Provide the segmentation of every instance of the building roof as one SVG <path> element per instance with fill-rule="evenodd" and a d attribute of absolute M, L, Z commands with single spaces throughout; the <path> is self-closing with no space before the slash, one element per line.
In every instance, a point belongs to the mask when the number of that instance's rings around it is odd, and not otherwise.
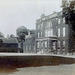
<path fill-rule="evenodd" d="M 0 37 L 1 40 L 2 38 L 3 43 L 18 43 L 17 38 L 6 38 Z"/>

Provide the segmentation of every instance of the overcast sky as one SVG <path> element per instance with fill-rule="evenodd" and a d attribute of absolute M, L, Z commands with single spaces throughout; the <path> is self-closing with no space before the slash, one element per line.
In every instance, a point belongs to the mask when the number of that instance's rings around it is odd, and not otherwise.
<path fill-rule="evenodd" d="M 49 15 L 53 13 L 53 11 L 59 12 L 60 10 L 61 12 L 61 7 L 60 9 L 61 4 L 61 0 L 0 0 L 0 33 L 1 31 L 4 35 L 11 34 L 16 34 L 16 29 L 21 26 L 24 26 L 28 28 L 29 29 L 35 29 L 35 26 L 36 20 L 40 18 L 41 14 L 45 13 L 43 14 L 48 15 Z"/>

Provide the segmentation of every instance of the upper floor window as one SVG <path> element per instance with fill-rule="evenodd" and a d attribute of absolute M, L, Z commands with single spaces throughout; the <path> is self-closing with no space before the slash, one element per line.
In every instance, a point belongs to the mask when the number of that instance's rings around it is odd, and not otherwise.
<path fill-rule="evenodd" d="M 45 30 L 45 37 L 47 37 L 47 30 Z"/>
<path fill-rule="evenodd" d="M 50 20 L 49 24 L 50 22 L 50 27 L 52 27 L 52 22 Z"/>
<path fill-rule="evenodd" d="M 38 25 L 38 29 L 40 29 L 40 25 Z"/>
<path fill-rule="evenodd" d="M 65 23 L 65 18 L 63 18 L 63 23 Z"/>
<path fill-rule="evenodd" d="M 50 29 L 45 31 L 45 37 L 48 37 L 53 36 L 53 29 L 52 28 Z"/>
<path fill-rule="evenodd" d="M 34 51 L 35 49 L 35 44 L 33 47 Z"/>
<path fill-rule="evenodd" d="M 41 47 L 43 47 L 43 42 L 41 42 Z"/>
<path fill-rule="evenodd" d="M 51 36 L 53 36 L 53 29 L 51 29 Z"/>
<path fill-rule="evenodd" d="M 39 48 L 40 44 L 41 43 L 37 42 L 37 48 Z"/>
<path fill-rule="evenodd" d="M 53 29 L 48 29 L 50 30 L 46 30 L 45 33 L 45 37 L 53 36 Z"/>
<path fill-rule="evenodd" d="M 62 11 L 61 14 L 62 16 Z"/>
<path fill-rule="evenodd" d="M 65 35 L 65 26 L 63 29 L 63 38 Z"/>
<path fill-rule="evenodd" d="M 58 18 L 55 19 L 58 20 Z"/>
<path fill-rule="evenodd" d="M 47 28 L 51 28 L 52 27 L 52 23 L 53 22 L 49 21 L 47 23 Z"/>
<path fill-rule="evenodd" d="M 38 32 L 38 37 L 39 39 L 40 35 Z"/>
<path fill-rule="evenodd" d="M 60 19 L 58 19 L 58 24 L 60 24 Z"/>
<path fill-rule="evenodd" d="M 41 23 L 41 30 L 43 27 L 43 23 Z"/>
<path fill-rule="evenodd" d="M 58 37 L 60 37 L 60 28 L 58 28 Z"/>
<path fill-rule="evenodd" d="M 47 35 L 50 36 L 50 30 L 49 30 Z"/>
<path fill-rule="evenodd" d="M 42 36 L 42 31 L 41 33 L 41 38 Z"/>

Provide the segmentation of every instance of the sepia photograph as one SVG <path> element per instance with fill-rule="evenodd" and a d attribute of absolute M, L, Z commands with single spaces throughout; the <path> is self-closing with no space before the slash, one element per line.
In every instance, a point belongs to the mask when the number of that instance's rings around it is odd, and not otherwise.
<path fill-rule="evenodd" d="M 0 0 L 0 75 L 75 75 L 75 0 Z"/>

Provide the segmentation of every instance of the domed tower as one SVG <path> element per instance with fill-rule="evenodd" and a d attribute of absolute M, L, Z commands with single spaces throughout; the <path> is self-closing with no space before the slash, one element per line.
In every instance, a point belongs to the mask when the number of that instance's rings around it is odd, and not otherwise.
<path fill-rule="evenodd" d="M 16 31 L 16 33 L 18 37 L 19 48 L 22 50 L 20 51 L 22 54 L 23 50 L 23 44 L 25 40 L 25 37 L 28 33 L 28 31 L 26 27 L 23 26 L 19 27 Z"/>

